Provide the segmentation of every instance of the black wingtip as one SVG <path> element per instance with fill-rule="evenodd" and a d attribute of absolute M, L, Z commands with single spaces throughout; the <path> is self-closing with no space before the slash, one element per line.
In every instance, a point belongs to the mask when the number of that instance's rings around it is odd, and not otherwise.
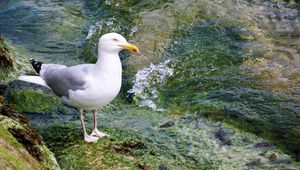
<path fill-rule="evenodd" d="M 35 71 L 39 74 L 41 69 L 41 67 L 43 63 L 39 61 L 37 61 L 34 59 L 30 59 L 30 61 Z"/>

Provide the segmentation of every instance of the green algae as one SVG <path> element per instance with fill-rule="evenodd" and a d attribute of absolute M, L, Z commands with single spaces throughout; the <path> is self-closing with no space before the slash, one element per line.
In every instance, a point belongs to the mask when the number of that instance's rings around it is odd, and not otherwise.
<path fill-rule="evenodd" d="M 59 170 L 60 168 L 59 164 L 58 164 L 55 156 L 51 150 L 44 144 L 38 146 L 40 151 L 42 152 L 43 158 L 41 165 L 42 169 L 54 169 L 52 170 L 56 169 Z"/>
<path fill-rule="evenodd" d="M 296 158 L 299 151 L 299 132 L 297 124 L 299 124 L 299 119 L 294 119 L 298 114 L 297 108 L 298 100 L 291 96 L 287 97 L 284 93 L 288 91 L 287 88 L 295 92 L 297 89 L 294 82 L 298 82 L 298 78 L 290 77 L 283 65 L 293 67 L 295 63 L 285 59 L 276 58 L 277 54 L 273 52 L 278 47 L 270 35 L 266 32 L 267 28 L 262 29 L 251 19 L 247 19 L 245 15 L 241 15 L 237 18 L 228 18 L 222 15 L 221 11 L 214 10 L 204 21 L 192 26 L 192 29 L 187 29 L 186 33 L 175 34 L 177 38 L 166 51 L 166 58 L 173 60 L 170 66 L 174 70 L 174 75 L 167 79 L 165 86 L 159 88 L 159 98 L 155 100 L 156 104 L 163 108 L 168 108 L 171 112 L 174 110 L 187 110 L 191 113 L 199 113 L 217 120 L 222 119 L 226 122 L 245 130 L 270 139 L 290 153 L 295 154 Z M 252 59 L 257 60 L 267 61 L 266 64 L 258 64 L 251 62 Z M 289 55 L 293 55 L 293 49 L 283 49 L 289 51 Z M 283 102 L 288 98 L 293 100 L 290 102 Z M 246 19 L 242 23 L 238 20 L 242 18 Z M 220 8 L 225 2 L 221 6 L 215 5 L 216 9 Z M 240 10 L 237 6 L 233 10 Z M 215 16 L 222 17 L 218 20 Z M 229 19 L 232 22 L 226 23 Z M 282 129 L 290 129 L 287 131 Z M 284 77 L 289 77 L 288 80 Z"/>
<path fill-rule="evenodd" d="M 3 169 L 12 168 L 24 170 L 35 169 L 39 169 L 40 167 L 36 160 L 29 156 L 29 154 L 23 149 L 22 144 L 21 144 L 8 132 L 7 128 L 3 128 L 3 120 L 9 118 L 2 116 L 0 116 L 1 121 L 0 126 L 0 138 L 1 142 L 0 149 L 0 162 L 1 160 L 0 168 Z M 5 125 L 7 126 L 7 120 L 4 124 Z"/>
<path fill-rule="evenodd" d="M 0 32 L 0 66 L 4 68 L 9 67 L 11 67 L 13 64 L 12 60 L 9 54 L 8 55 L 9 51 L 7 46 L 4 42 L 4 39 L 2 37 Z"/>
<path fill-rule="evenodd" d="M 17 84 L 21 82 L 17 82 L 16 81 L 15 86 L 10 86 L 10 90 L 6 92 L 7 99 L 7 104 L 14 108 L 16 111 L 24 113 L 35 113 L 48 115 L 48 114 L 53 118 L 57 117 L 59 114 L 63 114 L 67 115 L 73 113 L 73 110 L 70 109 L 65 107 L 59 98 L 53 94 L 49 93 L 45 88 L 41 88 L 40 85 L 33 89 L 31 88 L 25 89 L 21 84 Z"/>
<path fill-rule="evenodd" d="M 253 166 L 257 169 L 287 168 L 296 169 L 300 165 L 292 161 L 290 157 L 274 146 L 263 148 L 254 147 L 259 143 L 266 141 L 252 134 L 246 133 L 225 124 L 215 123 L 195 115 L 185 116 L 170 116 L 166 113 L 160 113 L 138 107 L 114 103 L 100 110 L 98 122 L 100 130 L 110 135 L 109 137 L 100 139 L 97 143 L 85 143 L 82 139 L 82 134 L 79 120 L 75 120 L 62 124 L 54 120 L 49 119 L 49 123 L 56 122 L 53 126 L 46 126 L 40 127 L 47 145 L 55 154 L 62 169 L 127 169 L 156 169 L 163 167 L 170 169 L 244 169 L 248 169 L 248 164 L 255 160 L 260 159 L 259 164 Z M 225 146 L 214 136 L 215 132 L 221 127 L 225 130 L 231 141 L 231 145 Z M 92 120 L 91 113 L 87 113 L 86 118 L 88 130 L 91 130 Z M 272 153 L 276 154 L 276 161 L 270 161 L 269 157 Z M 285 164 L 275 163 L 284 160 L 290 163 Z M 114 108 L 118 104 L 118 110 Z M 37 125 L 35 121 L 32 125 Z"/>
<path fill-rule="evenodd" d="M 13 138 L 13 137 L 6 129 L 8 128 L 4 128 L 2 124 L 0 125 L 1 137 L 2 139 L 9 142 L 9 143 L 15 147 L 19 147 L 21 146 L 20 143 L 19 144 L 15 138 Z M 1 116 L 1 121 L 2 123 L 3 119 L 7 119 L 6 118 Z"/>
<path fill-rule="evenodd" d="M 22 47 L 18 45 L 14 44 L 10 41 L 1 37 L 2 41 L 0 42 L 0 46 L 4 46 L 4 47 L 6 51 L 6 55 L 11 59 L 11 65 L 8 67 L 1 66 L 0 69 L 1 70 L 0 75 L 0 85 L 6 85 L 11 81 L 15 80 L 19 76 L 21 72 L 26 73 L 33 73 L 33 70 L 30 65 L 29 60 L 29 55 L 30 57 L 28 50 L 27 50 Z"/>
<path fill-rule="evenodd" d="M 13 69 L 12 70 L 13 64 L 13 62 L 12 55 L 7 44 L 5 43 L 3 38 L 2 37 L 0 33 L 0 64 L 1 68 L 0 79 L 0 84 L 4 84 L 3 83 L 7 78 L 9 74 Z"/>
<path fill-rule="evenodd" d="M 170 53 L 166 55 L 170 58 L 178 57 L 172 62 L 171 66 L 174 70 L 174 75 L 166 80 L 166 84 L 159 89 L 161 98 L 156 101 L 161 107 L 170 109 L 179 107 L 192 113 L 196 112 L 211 117 L 215 120 L 224 119 L 225 122 L 235 125 L 239 128 L 262 136 L 273 141 L 284 149 L 284 150 L 297 156 L 298 151 L 299 135 L 298 127 L 294 125 L 299 123 L 299 120 L 286 114 L 287 108 L 297 105 L 296 103 L 289 103 L 285 105 L 281 103 L 284 97 L 281 93 L 272 93 L 261 86 L 260 79 L 269 80 L 276 76 L 275 69 L 265 72 L 259 80 L 251 75 L 251 71 L 239 68 L 244 65 L 244 61 L 249 64 L 250 63 L 247 54 L 244 50 L 243 46 L 249 41 L 240 36 L 241 29 L 232 27 L 218 27 L 211 30 L 211 25 L 215 25 L 216 21 L 210 21 L 202 23 L 191 31 L 192 34 L 179 41 L 181 42 L 170 47 Z M 288 128 L 289 131 L 282 130 Z M 282 87 L 288 87 L 283 84 Z"/>
<path fill-rule="evenodd" d="M 9 168 L 26 170 L 27 169 L 60 169 L 52 153 L 45 145 L 41 144 L 36 144 L 35 147 L 38 147 L 38 150 L 41 151 L 41 156 L 42 154 L 41 160 L 37 160 L 37 159 L 32 153 L 36 148 L 30 151 L 26 148 L 29 146 L 23 146 L 27 143 L 23 143 L 20 139 L 21 136 L 13 136 L 11 129 L 18 131 L 23 131 L 21 135 L 27 135 L 24 133 L 28 133 L 28 129 L 29 129 L 28 125 L 22 124 L 8 117 L 0 115 L 0 163 L 1 161 L 0 168 L 5 169 Z M 23 137 L 25 141 L 30 139 L 29 138 L 34 136 L 27 137 Z M 37 139 L 31 139 L 32 141 Z"/>
<path fill-rule="evenodd" d="M 24 163 L 24 160 L 20 159 L 21 158 L 16 158 L 16 156 L 11 154 L 11 151 L 9 151 L 5 148 L 2 146 L 0 146 L 0 151 L 1 151 L 0 155 L 1 159 L 1 163 L 0 168 L 3 169 L 11 168 L 14 169 L 26 170 L 33 169 L 38 169 L 38 164 L 34 164 L 33 166 L 28 165 L 28 163 Z"/>
<path fill-rule="evenodd" d="M 112 144 L 112 139 L 104 138 L 101 142 L 88 144 L 82 140 L 82 135 L 78 128 L 74 128 L 74 125 L 68 124 L 64 125 L 52 127 L 46 130 L 43 134 L 44 135 L 49 147 L 54 151 L 60 164 L 62 169 L 121 169 L 125 169 L 129 168 L 136 167 L 132 160 L 123 155 L 119 155 L 109 149 L 109 144 Z M 120 133 L 118 129 L 105 129 L 106 133 L 114 134 L 118 134 L 119 137 L 123 135 L 125 136 L 129 136 L 129 134 L 124 132 Z M 122 142 L 122 139 L 114 141 L 118 143 Z M 52 134 L 55 133 L 55 135 Z"/>
<path fill-rule="evenodd" d="M 41 113 L 57 111 L 57 108 L 61 105 L 62 105 L 61 101 L 57 98 L 52 96 L 52 97 L 47 94 L 46 94 L 41 91 L 30 89 L 23 90 L 17 89 L 11 92 L 8 97 L 9 103 L 13 108 L 19 112 L 32 112 Z"/>

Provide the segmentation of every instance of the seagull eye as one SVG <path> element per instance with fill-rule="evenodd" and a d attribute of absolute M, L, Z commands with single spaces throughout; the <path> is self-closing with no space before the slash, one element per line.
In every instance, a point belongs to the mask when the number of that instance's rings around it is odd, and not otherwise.
<path fill-rule="evenodd" d="M 115 38 L 113 38 L 113 41 L 118 42 L 119 40 Z"/>

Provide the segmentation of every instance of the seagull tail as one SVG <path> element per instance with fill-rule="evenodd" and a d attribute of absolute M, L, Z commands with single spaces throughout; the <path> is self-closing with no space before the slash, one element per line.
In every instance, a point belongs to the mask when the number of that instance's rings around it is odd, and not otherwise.
<path fill-rule="evenodd" d="M 39 76 L 33 76 L 23 75 L 18 78 L 18 79 L 22 81 L 26 81 L 27 82 L 36 84 L 44 86 L 48 88 L 49 88 L 49 87 L 43 79 Z"/>
<path fill-rule="evenodd" d="M 43 63 L 34 59 L 31 59 L 30 61 L 32 65 L 32 66 L 37 73 L 39 74 Z"/>

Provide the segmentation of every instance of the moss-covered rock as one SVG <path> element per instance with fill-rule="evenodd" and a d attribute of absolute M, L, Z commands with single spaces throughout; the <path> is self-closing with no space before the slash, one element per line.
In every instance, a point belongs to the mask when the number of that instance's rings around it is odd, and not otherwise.
<path fill-rule="evenodd" d="M 61 105 L 61 101 L 57 98 L 53 96 L 49 96 L 48 94 L 42 93 L 44 92 L 40 90 L 26 89 L 14 89 L 16 90 L 12 90 L 8 97 L 9 104 L 15 109 L 20 112 L 34 112 L 39 113 L 52 112 L 57 110 L 57 107 Z"/>
<path fill-rule="evenodd" d="M 60 169 L 52 152 L 45 146 L 42 138 L 37 129 L 32 128 L 28 123 L 28 119 L 19 113 L 6 106 L 0 106 L 0 169 L 14 169 L 23 170 L 56 169 Z"/>
<path fill-rule="evenodd" d="M 7 76 L 12 69 L 13 64 L 13 60 L 12 59 L 11 54 L 7 45 L 4 41 L 4 40 L 1 35 L 1 32 L 0 35 L 0 85 L 6 78 L 7 80 Z"/>
<path fill-rule="evenodd" d="M 70 108 L 65 106 L 59 98 L 54 94 L 53 94 L 51 90 L 45 87 L 38 85 L 30 83 L 17 80 L 18 81 L 13 81 L 8 84 L 2 93 L 6 100 L 5 103 L 11 106 L 12 108 L 21 113 L 25 113 L 32 114 L 53 116 L 54 117 L 60 114 L 68 115 L 74 112 L 75 110 L 74 108 Z"/>
<path fill-rule="evenodd" d="M 196 115 L 182 116 L 177 115 L 171 116 L 167 113 L 160 113 L 130 105 L 123 105 L 116 102 L 102 109 L 98 119 L 99 129 L 111 136 L 99 139 L 96 143 L 86 143 L 82 138 L 82 133 L 78 115 L 66 122 L 60 117 L 53 119 L 48 119 L 49 126 L 39 125 L 39 120 L 32 121 L 32 124 L 40 129 L 47 145 L 55 154 L 58 161 L 62 169 L 157 169 L 161 168 L 170 169 L 247 169 L 250 167 L 257 169 L 291 169 L 296 170 L 300 165 L 293 161 L 290 156 L 285 154 L 270 142 L 251 134 L 243 132 L 230 126 L 223 124 L 211 122 Z M 91 113 L 86 113 L 86 124 L 89 132 L 92 126 L 92 118 Z M 270 147 L 257 147 L 263 143 L 271 143 Z M 276 160 L 271 156 L 272 161 L 269 160 L 272 153 L 276 154 Z"/>
<path fill-rule="evenodd" d="M 11 67 L 13 64 L 12 58 L 10 57 L 8 48 L 6 44 L 4 43 L 4 39 L 2 37 L 0 32 L 0 66 L 3 68 Z"/>
<path fill-rule="evenodd" d="M 1 33 L 0 36 L 0 86 L 1 84 L 0 91 L 4 90 L 2 88 L 10 81 L 14 80 L 15 79 L 19 76 L 19 72 L 24 71 L 24 72 L 28 72 L 30 70 L 30 66 L 29 68 L 23 67 L 26 62 L 29 64 L 28 60 L 29 61 L 27 53 L 23 52 L 22 53 L 22 55 L 20 55 L 20 51 L 22 51 L 22 47 L 17 49 L 19 50 L 16 50 L 15 46 L 12 45 L 10 41 L 8 41 L 1 36 Z"/>

